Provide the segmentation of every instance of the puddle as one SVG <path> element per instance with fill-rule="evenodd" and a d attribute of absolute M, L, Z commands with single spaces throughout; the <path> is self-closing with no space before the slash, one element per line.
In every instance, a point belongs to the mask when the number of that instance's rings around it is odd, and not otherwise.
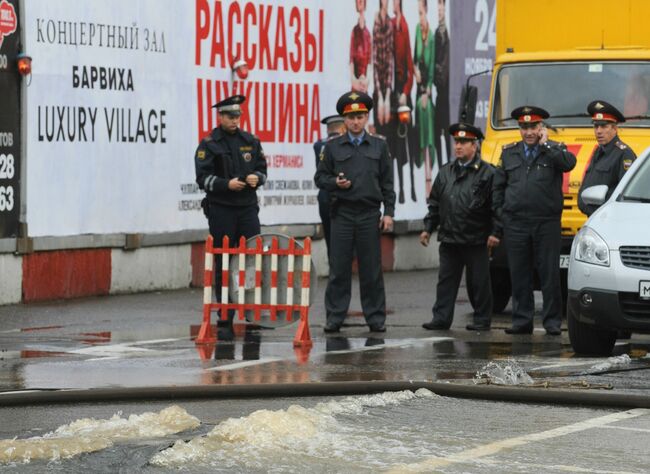
<path fill-rule="evenodd" d="M 474 379 L 475 384 L 485 383 L 505 385 L 523 385 L 532 384 L 533 380 L 515 360 L 510 359 L 499 362 L 490 362 L 477 372 Z"/>
<path fill-rule="evenodd" d="M 149 412 L 124 418 L 119 413 L 108 419 L 99 419 L 87 418 L 74 421 L 42 436 L 23 439 L 0 440 L 0 464 L 17 463 L 28 463 L 33 460 L 55 461 L 69 458 L 84 453 L 94 452 L 110 447 L 115 443 L 136 439 L 161 437 L 195 428 L 200 425 L 199 420 L 178 406 L 171 406 L 157 413 Z"/>

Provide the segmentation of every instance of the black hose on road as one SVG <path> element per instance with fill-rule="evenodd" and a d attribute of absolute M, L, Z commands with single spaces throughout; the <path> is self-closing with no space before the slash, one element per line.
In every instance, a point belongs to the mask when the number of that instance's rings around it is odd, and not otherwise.
<path fill-rule="evenodd" d="M 21 391 L 0 393 L 0 407 L 60 404 L 126 402 L 149 400 L 229 399 L 279 397 L 299 397 L 355 395 L 379 393 L 389 391 L 414 390 L 425 388 L 441 396 L 499 401 L 506 402 L 591 406 L 614 408 L 650 408 L 650 396 L 626 393 L 598 392 L 579 390 L 563 390 L 517 386 L 469 385 L 423 381 L 352 381 L 346 382 L 284 383 L 280 384 L 214 385 L 188 386 L 138 387 L 55 390 Z"/>

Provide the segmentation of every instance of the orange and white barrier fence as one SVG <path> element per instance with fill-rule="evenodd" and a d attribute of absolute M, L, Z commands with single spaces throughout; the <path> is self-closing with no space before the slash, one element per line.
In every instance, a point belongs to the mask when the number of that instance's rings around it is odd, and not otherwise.
<path fill-rule="evenodd" d="M 269 315 L 270 321 L 275 322 L 282 318 L 289 322 L 294 321 L 294 313 L 299 313 L 299 324 L 294 341 L 294 347 L 311 347 L 312 343 L 309 330 L 308 316 L 310 300 L 311 262 L 311 238 L 304 239 L 302 247 L 296 244 L 295 238 L 289 238 L 287 248 L 281 248 L 277 236 L 272 236 L 270 246 L 264 246 L 262 236 L 256 237 L 254 247 L 248 247 L 246 239 L 242 236 L 238 246 L 230 247 L 229 237 L 223 237 L 222 247 L 214 247 L 213 236 L 208 236 L 205 246 L 205 259 L 203 321 L 195 342 L 199 344 L 216 343 L 216 338 L 211 323 L 211 312 L 218 309 L 222 320 L 228 320 L 228 310 L 236 310 L 239 320 L 245 320 L 247 311 L 253 313 L 253 322 L 261 322 L 263 313 Z M 221 276 L 221 288 L 217 288 L 221 296 L 221 302 L 212 302 L 214 255 L 222 255 Z M 247 282 L 246 256 L 252 256 L 254 260 L 254 285 L 252 302 L 248 302 L 246 298 Z M 237 255 L 237 294 L 236 301 L 230 301 L 230 264 L 232 255 Z M 297 301 L 294 294 L 296 257 L 301 257 L 300 297 Z M 270 281 L 263 281 L 263 260 L 270 257 Z M 279 280 L 286 272 L 286 286 L 283 298 L 279 297 Z M 279 272 L 279 259 L 286 259 L 286 269 L 282 266 L 282 276 Z M 263 290 L 268 287 L 269 297 L 267 302 L 263 301 Z"/>

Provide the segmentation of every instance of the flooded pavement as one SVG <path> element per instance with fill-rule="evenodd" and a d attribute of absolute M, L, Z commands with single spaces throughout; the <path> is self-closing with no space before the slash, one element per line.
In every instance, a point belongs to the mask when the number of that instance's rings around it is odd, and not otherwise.
<path fill-rule="evenodd" d="M 426 472 L 458 473 L 463 472 L 531 472 L 638 473 L 647 472 L 647 445 L 650 440 L 650 410 L 601 410 L 490 402 L 440 397 L 426 390 L 346 397 L 180 402 L 175 407 L 165 404 L 89 406 L 36 408 L 30 415 L 33 429 L 20 433 L 20 439 L 0 442 L 35 444 L 45 439 L 69 436 L 79 446 L 96 444 L 88 453 L 0 463 L 1 472 L 192 472 L 229 472 L 236 473 L 303 472 L 323 473 Z M 19 409 L 0 409 L 3 419 L 16 426 Z M 57 429 L 53 423 L 66 423 Z M 98 448 L 103 440 L 107 447 Z M 79 419 L 91 416 L 96 420 Z"/>
<path fill-rule="evenodd" d="M 586 380 L 591 383 L 611 383 L 614 389 L 637 392 L 650 389 L 650 335 L 635 335 L 629 340 L 619 340 L 614 355 L 617 359 L 576 357 L 571 350 L 566 332 L 560 337 L 549 337 L 539 328 L 530 336 L 508 336 L 501 330 L 509 325 L 509 315 L 494 315 L 493 331 L 481 333 L 465 331 L 464 326 L 472 316 L 462 288 L 451 331 L 425 331 L 420 324 L 430 319 L 435 272 L 387 273 L 386 286 L 391 289 L 386 333 L 370 333 L 354 305 L 341 333 L 326 336 L 321 330 L 325 319 L 321 303 L 312 307 L 310 317 L 313 348 L 295 349 L 292 343 L 297 324 L 271 330 L 238 323 L 232 333 L 220 332 L 217 344 L 198 346 L 192 341 L 198 332 L 202 307 L 201 291 L 194 289 L 157 293 L 117 296 L 49 303 L 0 307 L 0 392 L 40 389 L 87 389 L 94 388 L 234 384 L 417 380 L 471 383 L 475 376 L 488 362 L 510 360 L 517 363 L 534 380 Z M 321 301 L 324 284 L 320 284 L 317 301 Z"/>
<path fill-rule="evenodd" d="M 197 387 L 254 384 L 316 384 L 330 382 L 434 381 L 464 386 L 503 385 L 521 390 L 549 387 L 580 393 L 601 392 L 647 396 L 650 392 L 650 335 L 638 335 L 619 341 L 611 358 L 575 357 L 565 330 L 560 338 L 548 336 L 539 328 L 532 335 L 508 336 L 502 330 L 510 325 L 508 314 L 494 316 L 492 332 L 476 333 L 463 329 L 472 316 L 462 288 L 451 331 L 425 331 L 420 325 L 430 319 L 435 271 L 386 274 L 390 311 L 386 333 L 370 333 L 354 305 L 341 333 L 326 336 L 322 331 L 325 319 L 321 304 L 313 305 L 310 315 L 313 346 L 307 350 L 292 347 L 297 324 L 270 330 L 237 323 L 233 333 L 220 332 L 217 344 L 198 346 L 194 343 L 201 319 L 202 292 L 194 289 L 168 292 L 95 298 L 51 303 L 0 307 L 0 460 L 0 471 L 14 472 L 315 472 L 647 472 L 647 445 L 650 440 L 650 415 L 643 409 L 622 410 L 496 402 L 441 397 L 425 390 L 350 397 L 266 398 L 164 402 L 158 401 L 85 403 L 17 407 L 3 406 L 2 397 L 76 389 L 140 389 L 144 387 Z M 316 301 L 322 301 L 322 283 Z"/>

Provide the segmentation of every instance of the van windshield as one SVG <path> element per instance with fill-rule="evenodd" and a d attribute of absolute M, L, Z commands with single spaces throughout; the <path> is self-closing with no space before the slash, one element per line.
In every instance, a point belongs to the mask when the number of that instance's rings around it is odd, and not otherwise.
<path fill-rule="evenodd" d="M 592 127 L 591 120 L 586 111 L 587 104 L 598 99 L 606 101 L 617 107 L 629 120 L 621 126 L 638 127 L 650 127 L 650 62 L 568 62 L 566 63 L 545 63 L 506 65 L 501 68 L 496 81 L 492 114 L 492 125 L 494 129 L 513 128 L 518 124 L 510 117 L 510 113 L 514 108 L 524 105 L 532 105 L 541 107 L 547 110 L 551 116 L 547 121 L 549 125 L 563 127 Z"/>
<path fill-rule="evenodd" d="M 619 200 L 623 201 L 650 202 L 650 159 L 646 158 L 630 179 L 624 190 L 619 197 Z"/>

